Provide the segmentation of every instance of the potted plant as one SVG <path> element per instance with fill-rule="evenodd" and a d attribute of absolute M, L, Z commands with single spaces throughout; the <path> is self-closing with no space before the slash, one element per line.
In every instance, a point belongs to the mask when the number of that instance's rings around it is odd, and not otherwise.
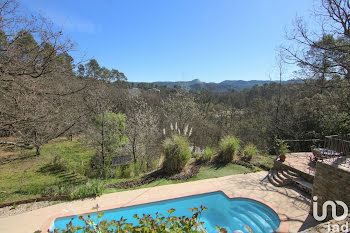
<path fill-rule="evenodd" d="M 282 163 L 283 162 L 286 160 L 286 153 L 290 152 L 289 147 L 285 142 L 281 139 L 276 138 L 275 140 L 276 144 L 276 151 L 279 157 L 279 159 Z"/>

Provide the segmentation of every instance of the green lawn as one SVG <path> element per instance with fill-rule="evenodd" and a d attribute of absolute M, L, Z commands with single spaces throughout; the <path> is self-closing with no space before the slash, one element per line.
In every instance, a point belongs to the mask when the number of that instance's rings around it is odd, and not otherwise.
<path fill-rule="evenodd" d="M 39 197 L 42 191 L 47 187 L 54 185 L 62 184 L 71 182 L 73 183 L 81 179 L 85 179 L 85 177 L 76 173 L 81 171 L 83 166 L 89 165 L 87 163 L 93 154 L 92 150 L 84 147 L 81 143 L 77 142 L 64 141 L 62 142 L 52 142 L 42 147 L 40 156 L 35 156 L 35 150 L 28 150 L 14 149 L 10 158 L 12 160 L 4 162 L 0 165 L 0 203 L 32 198 Z M 53 166 L 53 161 L 58 154 L 61 158 L 61 163 L 67 167 L 68 171 L 63 171 L 55 166 Z"/>
<path fill-rule="evenodd" d="M 193 180 L 199 180 L 204 179 L 215 178 L 225 176 L 234 175 L 238 174 L 247 173 L 251 172 L 251 170 L 245 167 L 239 165 L 233 164 L 227 164 L 227 165 L 219 167 L 211 165 L 209 166 L 203 167 L 201 168 L 199 173 L 196 178 L 193 178 Z"/>
<path fill-rule="evenodd" d="M 83 175 L 89 165 L 90 160 L 94 154 L 94 150 L 90 147 L 86 146 L 82 143 L 78 142 L 66 141 L 55 143 L 51 143 L 46 145 L 42 148 L 41 152 L 43 157 L 49 157 L 53 161 L 57 155 L 61 159 L 60 163 L 65 166 L 65 170 L 71 171 Z"/>
<path fill-rule="evenodd" d="M 275 160 L 277 156 L 275 155 L 269 155 L 265 154 L 263 155 L 258 155 L 252 158 L 251 164 L 256 165 L 262 165 L 266 167 L 267 168 L 271 169 L 273 167 L 274 161 Z"/>

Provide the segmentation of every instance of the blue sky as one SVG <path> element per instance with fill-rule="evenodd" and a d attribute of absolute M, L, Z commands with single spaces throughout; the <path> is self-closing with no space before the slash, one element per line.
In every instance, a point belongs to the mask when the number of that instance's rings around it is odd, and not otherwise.
<path fill-rule="evenodd" d="M 197 78 L 207 82 L 219 82 L 225 80 L 268 80 L 271 73 L 272 80 L 276 78 L 273 71 L 275 63 L 276 49 L 284 40 L 285 28 L 290 26 L 296 15 L 303 16 L 309 14 L 313 6 L 313 0 L 252 0 L 246 1 L 228 0 L 75 0 L 21 0 L 22 6 L 29 11 L 40 12 L 49 18 L 58 26 L 77 44 L 77 50 L 72 54 L 76 57 L 96 58 L 102 67 L 115 68 L 125 73 L 130 81 L 185 81 Z"/>

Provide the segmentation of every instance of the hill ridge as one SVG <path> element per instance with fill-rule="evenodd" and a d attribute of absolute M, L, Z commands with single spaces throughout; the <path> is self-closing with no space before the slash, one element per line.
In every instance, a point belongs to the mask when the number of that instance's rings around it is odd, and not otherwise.
<path fill-rule="evenodd" d="M 191 90 L 195 90 L 206 89 L 211 90 L 217 92 L 223 92 L 232 89 L 238 90 L 242 90 L 248 88 L 250 88 L 256 85 L 261 86 L 265 84 L 272 83 L 277 83 L 280 81 L 276 80 L 247 80 L 249 81 L 241 80 L 225 80 L 221 82 L 217 83 L 213 82 L 205 82 L 201 81 L 198 79 L 194 79 L 190 81 L 165 81 L 147 82 L 158 86 L 165 86 L 170 87 L 179 86 L 184 89 Z M 298 82 L 299 81 L 293 80 L 287 80 L 281 82 L 284 84 L 296 82 Z M 133 82 L 137 84 L 143 82 Z"/>

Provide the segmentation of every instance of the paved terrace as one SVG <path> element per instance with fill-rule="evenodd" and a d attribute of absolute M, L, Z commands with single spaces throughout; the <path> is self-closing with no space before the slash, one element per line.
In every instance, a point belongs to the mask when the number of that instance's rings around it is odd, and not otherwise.
<path fill-rule="evenodd" d="M 310 166 L 310 157 L 312 160 L 313 156 L 312 152 L 298 152 L 296 153 L 287 153 L 286 156 L 286 160 L 284 163 L 284 164 L 296 169 L 307 174 L 312 175 L 310 176 L 315 176 L 315 167 Z"/>
<path fill-rule="evenodd" d="M 78 213 L 83 211 L 90 210 L 98 204 L 100 208 L 108 208 L 112 206 L 123 206 L 131 203 L 142 202 L 159 199 L 165 199 L 173 196 L 194 193 L 205 192 L 209 190 L 221 189 L 230 195 L 235 196 L 240 196 L 253 197 L 271 205 L 287 216 L 287 222 L 289 226 L 289 232 L 296 232 L 300 230 L 304 230 L 314 223 L 308 215 L 310 200 L 304 196 L 304 194 L 292 188 L 280 187 L 275 187 L 270 184 L 267 179 L 267 172 L 258 172 L 256 173 L 244 174 L 224 177 L 170 185 L 161 186 L 150 188 L 106 194 L 94 199 L 88 199 L 62 203 L 13 216 L 0 218 L 0 232 L 13 233 L 32 233 L 36 230 L 40 230 L 48 224 L 48 220 L 53 217 L 62 214 Z"/>
<path fill-rule="evenodd" d="M 339 157 L 328 159 L 326 159 L 322 162 L 326 164 L 327 164 L 336 168 L 342 169 L 346 171 L 350 171 L 350 156 L 341 156 L 343 157 Z"/>

